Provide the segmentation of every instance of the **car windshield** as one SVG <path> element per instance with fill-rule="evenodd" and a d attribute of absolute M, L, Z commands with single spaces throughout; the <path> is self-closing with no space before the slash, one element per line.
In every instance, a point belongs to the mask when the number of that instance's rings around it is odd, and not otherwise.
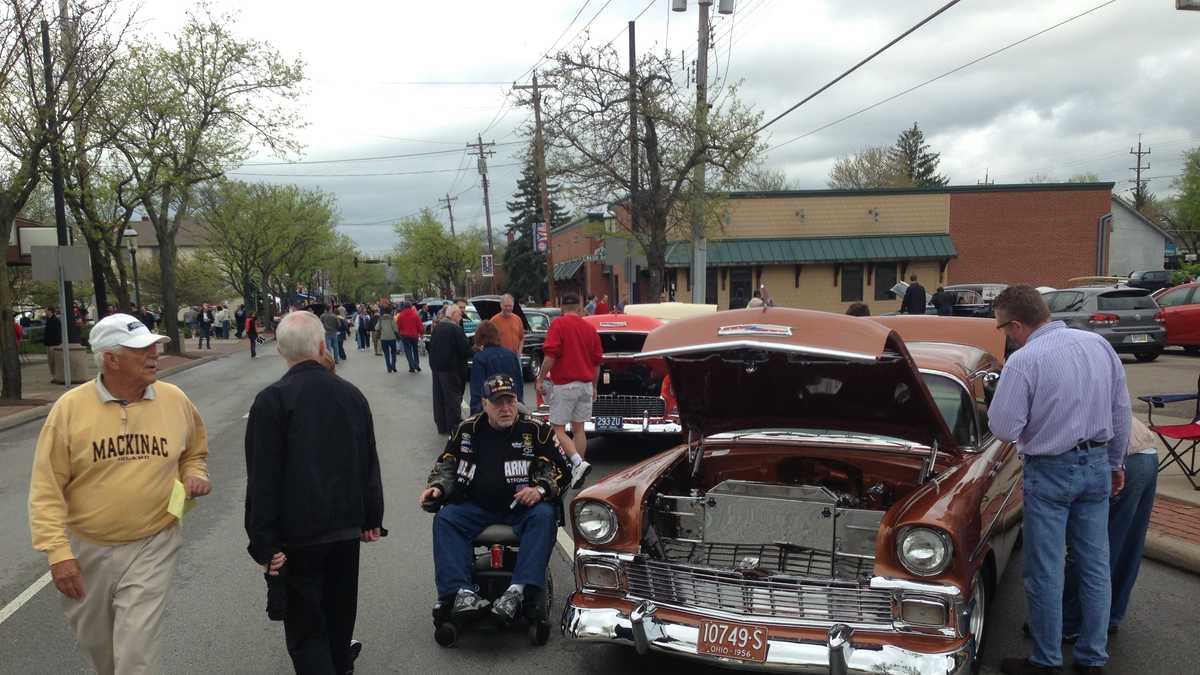
<path fill-rule="evenodd" d="M 1142 310 L 1151 310 L 1156 308 L 1155 302 L 1147 291 L 1116 291 L 1099 295 L 1097 301 L 1097 309 L 1101 311 Z"/>
<path fill-rule="evenodd" d="M 935 402 L 942 417 L 959 445 L 965 447 L 970 447 L 976 444 L 974 422 L 970 402 L 964 389 L 954 381 L 945 376 L 925 373 L 923 378 Z"/>
<path fill-rule="evenodd" d="M 546 315 L 538 313 L 528 312 L 527 311 L 526 316 L 532 331 L 548 331 L 550 320 Z"/>

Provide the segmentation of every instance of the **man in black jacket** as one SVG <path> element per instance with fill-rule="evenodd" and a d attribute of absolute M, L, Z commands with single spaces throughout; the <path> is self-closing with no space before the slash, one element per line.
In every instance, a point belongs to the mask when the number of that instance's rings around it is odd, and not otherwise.
<path fill-rule="evenodd" d="M 468 376 L 467 364 L 471 357 L 471 348 L 460 323 L 462 312 L 457 305 L 447 305 L 444 318 L 433 323 L 428 350 L 428 357 L 433 379 L 432 391 L 434 419 L 439 434 L 447 434 L 456 429 L 462 419 L 461 402 Z"/>
<path fill-rule="evenodd" d="M 926 314 L 927 294 L 925 289 L 917 280 L 917 276 L 913 274 L 910 278 L 910 284 L 905 293 L 899 313 L 922 315 Z"/>
<path fill-rule="evenodd" d="M 557 447 L 552 428 L 517 411 L 516 387 L 522 384 L 508 375 L 497 373 L 483 383 L 483 412 L 459 423 L 431 473 L 419 501 L 447 503 L 437 514 L 433 527 L 433 545 L 438 599 L 453 604 L 453 614 L 460 617 L 478 614 L 489 606 L 472 581 L 472 540 L 492 524 L 510 524 L 521 540 L 510 587 L 494 602 L 491 613 L 505 623 L 513 621 L 524 602 L 544 588 L 547 567 L 557 531 L 556 500 L 570 482 L 565 457 Z"/>
<path fill-rule="evenodd" d="M 305 310 L 287 314 L 276 329 L 278 350 L 290 368 L 282 378 L 258 394 L 249 414 L 245 443 L 248 482 L 245 514 L 250 556 L 267 570 L 268 577 L 283 576 L 286 591 L 285 632 L 288 651 L 297 674 L 340 674 L 353 672 L 353 658 L 362 645 L 351 641 L 356 615 L 360 542 L 377 541 L 381 535 L 384 500 L 370 408 L 363 394 L 353 385 L 330 372 L 321 363 L 325 355 L 325 331 L 318 317 Z"/>

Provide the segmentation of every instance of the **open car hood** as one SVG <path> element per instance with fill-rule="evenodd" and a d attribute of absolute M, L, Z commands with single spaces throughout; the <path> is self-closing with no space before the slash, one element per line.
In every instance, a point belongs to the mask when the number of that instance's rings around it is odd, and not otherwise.
<path fill-rule="evenodd" d="M 895 331 L 878 323 L 844 315 L 785 308 L 757 308 L 723 312 L 669 323 L 649 335 L 639 358 L 665 358 L 682 423 L 704 435 L 750 429 L 815 429 L 888 436 L 926 445 L 937 443 L 940 450 L 957 451 L 957 446 L 902 339 Z"/>

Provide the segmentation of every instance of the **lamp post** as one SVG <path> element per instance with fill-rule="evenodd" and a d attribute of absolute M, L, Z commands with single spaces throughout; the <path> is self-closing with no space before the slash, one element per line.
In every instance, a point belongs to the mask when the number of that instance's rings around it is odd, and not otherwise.
<path fill-rule="evenodd" d="M 466 288 L 466 294 L 469 298 L 473 293 L 473 281 L 471 277 L 472 271 L 469 267 L 465 271 L 465 275 L 464 284 Z"/>
<path fill-rule="evenodd" d="M 140 294 L 140 288 L 138 276 L 138 270 L 136 252 L 137 254 L 137 243 L 138 233 L 136 229 L 128 228 L 123 231 L 123 237 L 126 241 L 127 246 L 130 256 L 134 282 L 134 304 L 140 309 L 141 305 Z"/>
<path fill-rule="evenodd" d="M 707 242 L 705 230 L 703 200 L 705 196 L 705 182 L 706 160 L 702 157 L 693 174 L 690 216 L 692 235 L 691 286 L 691 303 L 706 303 Z M 710 33 L 710 9 L 715 0 L 697 0 L 699 10 L 698 43 L 696 57 L 696 69 L 695 150 L 702 153 L 707 152 L 707 118 L 708 112 L 707 89 L 707 61 Z M 725 15 L 732 14 L 734 10 L 734 0 L 718 0 L 718 13 Z M 685 12 L 687 8 L 687 0 L 672 0 L 672 11 Z"/>

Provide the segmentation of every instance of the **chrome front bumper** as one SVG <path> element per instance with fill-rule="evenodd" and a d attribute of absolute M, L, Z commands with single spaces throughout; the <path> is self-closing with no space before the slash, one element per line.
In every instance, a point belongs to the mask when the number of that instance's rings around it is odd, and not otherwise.
<path fill-rule="evenodd" d="M 698 653 L 698 626 L 675 621 L 660 620 L 656 617 L 657 607 L 644 601 L 637 604 L 627 613 L 615 608 L 586 608 L 577 606 L 572 595 L 565 608 L 561 627 L 564 635 L 573 639 L 597 642 L 614 642 L 632 646 L 642 655 L 655 651 L 745 670 L 794 673 L 818 673 L 832 675 L 912 675 L 964 675 L 970 671 L 970 643 L 950 652 L 940 653 L 921 653 L 893 646 L 854 646 L 854 629 L 841 623 L 831 626 L 824 641 L 806 641 L 769 638 L 765 663 L 748 662 Z"/>

